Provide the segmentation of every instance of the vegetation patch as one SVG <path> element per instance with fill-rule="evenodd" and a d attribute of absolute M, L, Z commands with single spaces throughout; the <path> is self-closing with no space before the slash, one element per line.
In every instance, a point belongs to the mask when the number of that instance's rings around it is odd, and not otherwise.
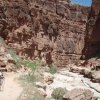
<path fill-rule="evenodd" d="M 68 91 L 64 88 L 59 87 L 59 88 L 54 89 L 52 93 L 52 97 L 56 100 L 62 100 L 63 99 L 63 95 Z"/>
<path fill-rule="evenodd" d="M 49 71 L 52 75 L 53 74 L 57 73 L 57 67 L 55 65 L 51 64 L 50 66 L 49 64 Z"/>

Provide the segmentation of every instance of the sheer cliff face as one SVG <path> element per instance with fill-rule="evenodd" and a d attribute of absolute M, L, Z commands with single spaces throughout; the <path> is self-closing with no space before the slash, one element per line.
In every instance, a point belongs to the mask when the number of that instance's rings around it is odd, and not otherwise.
<path fill-rule="evenodd" d="M 83 7 L 76 5 L 72 5 L 69 0 L 0 0 L 0 34 L 5 40 L 7 44 L 16 50 L 19 55 L 24 57 L 27 58 L 36 59 L 34 58 L 38 57 L 44 60 L 49 64 L 53 62 L 59 66 L 65 66 L 66 64 L 74 62 L 80 59 L 82 48 L 83 50 L 84 42 L 85 26 L 87 18 L 89 8 Z"/>
<path fill-rule="evenodd" d="M 93 0 L 93 1 L 90 14 L 89 15 L 87 26 L 86 31 L 85 42 L 85 46 L 83 52 L 84 56 L 85 54 L 85 59 L 89 59 L 93 57 L 98 57 L 99 59 L 100 55 L 100 0 Z"/>

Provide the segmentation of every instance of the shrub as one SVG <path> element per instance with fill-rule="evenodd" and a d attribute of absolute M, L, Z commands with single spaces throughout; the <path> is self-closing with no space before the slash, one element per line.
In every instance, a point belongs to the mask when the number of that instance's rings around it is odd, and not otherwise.
<path fill-rule="evenodd" d="M 19 81 L 20 80 L 22 85 L 23 85 L 25 88 L 28 83 L 29 85 L 29 83 L 34 85 L 34 82 L 41 81 L 42 80 L 42 76 L 38 73 L 31 73 L 33 74 L 22 75 L 19 77 Z"/>
<path fill-rule="evenodd" d="M 1 36 L 0 39 L 0 45 L 6 45 L 4 40 Z"/>
<path fill-rule="evenodd" d="M 35 86 L 31 84 L 27 84 L 27 85 L 20 96 L 19 96 L 17 100 L 45 100 L 45 98 L 41 95 L 37 89 L 38 88 L 33 87 Z"/>
<path fill-rule="evenodd" d="M 37 90 L 34 94 L 34 96 L 33 100 L 44 100 L 46 99 L 42 96 L 44 95 L 41 95 Z"/>
<path fill-rule="evenodd" d="M 45 100 L 45 99 L 39 92 L 36 87 L 34 83 L 37 81 L 40 81 L 42 79 L 40 74 L 36 72 L 34 73 L 30 74 L 32 75 L 29 74 L 20 76 L 19 79 L 21 81 L 19 81 L 21 84 L 23 88 L 23 90 L 21 94 L 18 98 L 18 100 L 23 100 L 24 97 L 24 100 Z"/>
<path fill-rule="evenodd" d="M 60 87 L 55 89 L 54 89 L 51 95 L 52 95 L 52 97 L 56 100 L 62 100 L 63 96 L 67 91 L 66 89 Z"/>
<path fill-rule="evenodd" d="M 51 74 L 55 74 L 57 71 L 57 67 L 55 65 L 51 64 L 50 66 L 49 64 L 49 71 Z"/>
<path fill-rule="evenodd" d="M 8 53 L 10 54 L 16 65 L 16 67 L 20 67 L 22 63 L 22 59 L 17 55 L 16 54 L 15 50 L 11 49 L 8 49 Z"/>
<path fill-rule="evenodd" d="M 33 61 L 29 60 L 23 60 L 23 65 L 26 67 L 30 68 L 32 71 L 33 72 L 34 72 L 39 69 L 40 66 L 42 62 L 40 61 L 42 60 L 37 60 Z"/>
<path fill-rule="evenodd" d="M 29 60 L 23 60 L 16 54 L 15 50 L 11 49 L 8 49 L 8 54 L 10 54 L 16 65 L 16 67 L 21 67 L 19 66 L 23 65 L 28 68 L 29 68 L 34 72 L 41 64 L 42 63 L 41 60 L 37 60 L 33 61 Z"/>

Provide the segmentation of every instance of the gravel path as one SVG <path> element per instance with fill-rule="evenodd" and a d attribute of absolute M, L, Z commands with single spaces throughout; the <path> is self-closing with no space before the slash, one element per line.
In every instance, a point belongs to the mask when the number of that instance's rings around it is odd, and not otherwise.
<path fill-rule="evenodd" d="M 5 76 L 4 87 L 3 91 L 0 91 L 0 100 L 17 100 L 17 99 L 21 93 L 22 92 L 22 88 L 15 79 L 18 75 L 14 73 L 7 73 Z"/>

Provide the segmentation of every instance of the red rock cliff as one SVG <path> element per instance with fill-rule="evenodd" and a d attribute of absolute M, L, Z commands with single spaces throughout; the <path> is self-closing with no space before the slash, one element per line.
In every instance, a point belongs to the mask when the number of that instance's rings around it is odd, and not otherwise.
<path fill-rule="evenodd" d="M 19 55 L 28 58 L 34 59 L 38 57 L 45 60 L 49 64 L 53 62 L 59 66 L 64 66 L 67 64 L 71 62 L 75 62 L 80 59 L 82 50 L 84 45 L 84 39 L 86 22 L 89 9 L 88 7 L 84 7 L 77 5 L 72 5 L 69 0 L 0 0 L 0 35 L 5 39 L 7 44 L 11 47 L 15 49 Z"/>
<path fill-rule="evenodd" d="M 85 58 L 85 59 L 89 59 L 94 57 L 99 58 L 100 58 L 100 0 L 93 0 L 93 1 L 90 14 L 89 14 L 87 26 L 86 31 L 85 42 L 85 46 L 83 50 L 83 54 Z"/>

